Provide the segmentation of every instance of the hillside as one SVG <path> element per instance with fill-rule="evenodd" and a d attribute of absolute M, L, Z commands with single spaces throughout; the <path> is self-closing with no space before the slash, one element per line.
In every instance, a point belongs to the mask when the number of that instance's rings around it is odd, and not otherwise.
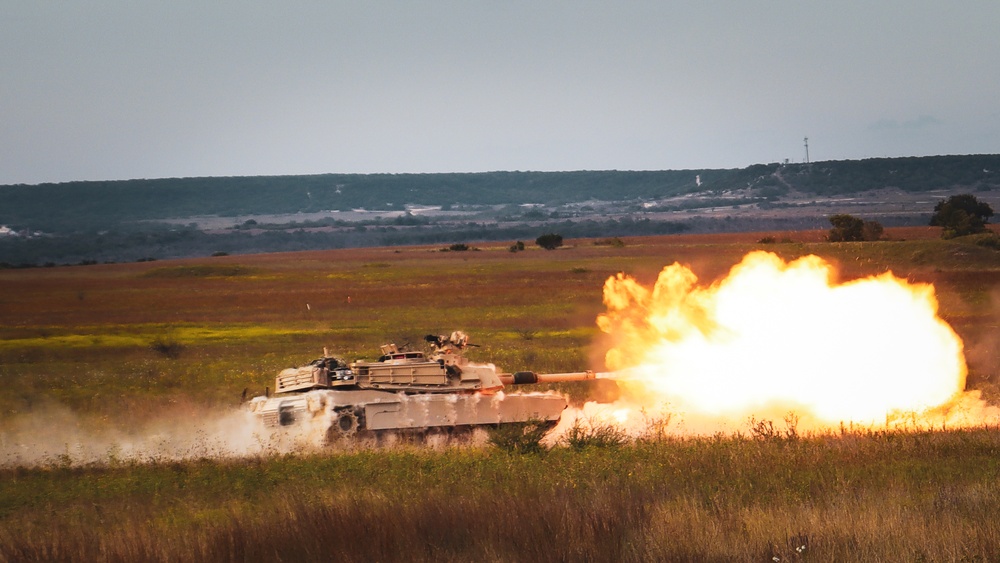
<path fill-rule="evenodd" d="M 184 178 L 0 186 L 0 263 L 25 264 L 119 261 L 231 253 L 425 243 L 519 239 L 532 239 L 546 231 L 557 230 L 566 236 L 615 236 L 750 230 L 822 228 L 833 204 L 861 194 L 898 204 L 884 222 L 891 225 L 920 225 L 934 205 L 924 194 L 971 192 L 984 195 L 1000 187 L 1000 155 L 971 155 L 818 162 L 810 164 L 762 164 L 740 169 L 644 171 L 505 172 L 420 174 L 329 174 L 304 176 Z M 884 209 L 859 210 L 881 214 Z"/>

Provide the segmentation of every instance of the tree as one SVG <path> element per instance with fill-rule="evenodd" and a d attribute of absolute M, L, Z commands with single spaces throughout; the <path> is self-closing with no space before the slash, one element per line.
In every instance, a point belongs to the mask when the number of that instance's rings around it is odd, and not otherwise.
<path fill-rule="evenodd" d="M 537 245 L 547 250 L 553 250 L 563 245 L 563 238 L 561 235 L 553 233 L 549 233 L 539 236 L 535 241 Z"/>
<path fill-rule="evenodd" d="M 846 214 L 839 214 L 830 217 L 829 220 L 832 226 L 828 235 L 828 240 L 832 242 L 855 241 L 862 241 L 864 221 L 862 219 Z"/>
<path fill-rule="evenodd" d="M 936 205 L 929 225 L 943 227 L 942 238 L 950 238 L 983 232 L 987 230 L 985 226 L 989 219 L 994 213 L 991 207 L 985 202 L 981 202 L 971 194 L 962 194 L 952 196 L 940 202 Z"/>
<path fill-rule="evenodd" d="M 829 217 L 829 220 L 832 226 L 827 237 L 829 241 L 834 242 L 867 241 L 875 241 L 880 239 L 883 232 L 883 228 L 881 224 L 876 221 L 865 221 L 859 218 L 846 214 L 840 214 Z"/>

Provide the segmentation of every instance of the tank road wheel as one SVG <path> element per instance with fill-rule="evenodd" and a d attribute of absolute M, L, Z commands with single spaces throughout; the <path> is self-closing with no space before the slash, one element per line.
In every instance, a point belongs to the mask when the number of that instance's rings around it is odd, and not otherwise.
<path fill-rule="evenodd" d="M 327 442 L 334 442 L 341 438 L 350 438 L 356 435 L 360 426 L 359 419 L 356 413 L 350 409 L 340 409 L 336 411 L 336 415 L 331 425 L 327 431 Z"/>
<path fill-rule="evenodd" d="M 340 412 L 335 422 L 338 433 L 344 437 L 356 435 L 359 425 L 358 418 L 354 411 L 346 410 Z"/>

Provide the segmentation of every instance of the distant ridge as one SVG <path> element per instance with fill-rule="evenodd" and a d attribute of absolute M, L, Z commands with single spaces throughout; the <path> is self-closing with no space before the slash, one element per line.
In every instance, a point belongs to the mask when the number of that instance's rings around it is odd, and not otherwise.
<path fill-rule="evenodd" d="M 145 179 L 0 186 L 0 225 L 30 224 L 43 229 L 60 230 L 73 225 L 211 215 L 234 216 L 273 213 L 301 213 L 362 208 L 372 210 L 401 210 L 406 205 L 495 205 L 531 203 L 554 205 L 592 200 L 607 201 L 641 201 L 699 192 L 720 193 L 736 190 L 752 190 L 761 197 L 776 197 L 795 191 L 825 196 L 861 192 L 890 187 L 910 192 L 957 188 L 975 191 L 1000 188 L 1000 154 L 890 158 L 816 162 L 809 164 L 760 164 L 738 169 L 630 171 L 507 172 L 400 174 L 332 174 L 276 176 Z"/>
<path fill-rule="evenodd" d="M 531 241 L 551 231 L 567 238 L 619 237 L 694 232 L 786 231 L 827 228 L 830 214 L 859 214 L 888 226 L 926 225 L 936 200 L 955 193 L 974 193 L 1000 210 L 1000 155 L 970 155 L 830 161 L 807 164 L 761 164 L 739 169 L 636 171 L 508 172 L 413 174 L 327 174 L 292 176 L 181 178 L 0 186 L 0 268 L 130 261 L 198 256 L 373 246 Z"/>

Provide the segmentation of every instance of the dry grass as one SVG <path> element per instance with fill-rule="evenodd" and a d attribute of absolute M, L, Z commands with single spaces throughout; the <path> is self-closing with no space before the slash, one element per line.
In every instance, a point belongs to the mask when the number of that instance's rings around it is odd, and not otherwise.
<path fill-rule="evenodd" d="M 463 447 L 432 451 L 410 446 L 306 456 L 141 465 L 5 470 L 0 491 L 0 560 L 134 561 L 139 560 L 205 561 L 286 560 L 391 561 L 652 561 L 876 560 L 989 561 L 1000 557 L 1000 519 L 996 519 L 1000 490 L 1000 429 L 940 432 L 870 432 L 761 440 L 742 437 L 655 440 L 609 447 L 558 448 L 535 455 L 513 454 L 490 448 Z"/>

